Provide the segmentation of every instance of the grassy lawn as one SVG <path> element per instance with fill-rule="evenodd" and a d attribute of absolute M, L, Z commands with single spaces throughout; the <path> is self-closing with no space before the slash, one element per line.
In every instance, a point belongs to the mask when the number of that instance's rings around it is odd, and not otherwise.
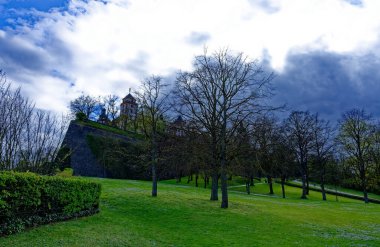
<path fill-rule="evenodd" d="M 262 179 L 261 181 L 254 179 L 255 186 L 251 186 L 251 194 L 258 194 L 275 197 L 282 197 L 281 185 L 273 182 L 274 195 L 269 195 L 269 185 L 263 181 L 266 179 Z M 246 182 L 240 177 L 234 175 L 233 179 L 228 181 L 229 190 L 234 191 L 247 192 L 244 184 Z M 301 195 L 301 190 L 298 188 L 287 186 L 285 186 L 286 198 L 299 199 Z M 354 201 L 354 200 L 339 196 L 332 195 L 326 194 L 327 200 L 340 201 Z M 360 191 L 339 187 L 337 187 L 337 191 L 349 193 L 360 196 L 364 194 Z M 195 186 L 195 176 L 193 176 L 193 180 L 188 183 L 188 178 L 184 177 L 179 184 L 186 186 Z M 309 199 L 314 199 L 319 200 L 323 198 L 320 192 L 310 191 Z M 198 186 L 204 188 L 204 179 L 200 175 L 198 181 Z M 380 195 L 369 193 L 368 194 L 369 198 L 380 199 Z M 163 181 L 163 183 L 168 184 L 177 184 L 175 179 L 171 180 Z M 334 186 L 327 185 L 326 188 L 333 190 L 335 190 Z M 318 184 L 311 183 L 310 185 L 315 187 L 320 188 Z M 211 188 L 211 178 L 207 187 L 207 188 Z M 294 182 L 292 183 L 298 184 Z"/>
<path fill-rule="evenodd" d="M 170 181 L 159 182 L 159 193 L 157 198 L 150 197 L 151 182 L 102 179 L 93 178 L 92 180 L 102 182 L 103 188 L 100 213 L 94 216 L 42 226 L 19 234 L 0 239 L 0 246 L 380 246 L 380 205 L 371 204 L 367 205 L 359 201 L 343 199 L 336 202 L 335 197 L 326 202 L 321 201 L 319 193 L 311 193 L 309 201 L 299 199 L 300 189 L 287 187 L 289 198 L 285 199 L 280 198 L 280 186 L 275 186 L 275 196 L 267 196 L 267 184 L 257 184 L 251 193 L 262 193 L 262 195 L 247 195 L 241 191 L 245 187 L 230 187 L 230 209 L 220 209 L 220 202 L 209 202 L 209 190 L 181 184 L 177 185 Z"/>
<path fill-rule="evenodd" d="M 363 192 L 358 190 L 351 189 L 345 188 L 338 186 L 336 187 L 332 185 L 325 185 L 325 188 L 329 190 L 335 191 L 335 189 L 340 192 L 342 192 L 360 196 L 363 197 Z M 369 198 L 380 200 L 380 195 L 372 193 L 369 192 L 368 195 Z M 310 182 L 310 186 L 312 189 L 312 187 L 320 189 L 320 185 L 318 183 Z M 291 181 L 290 183 L 301 185 L 301 181 Z M 289 181 L 288 182 L 289 184 Z"/>

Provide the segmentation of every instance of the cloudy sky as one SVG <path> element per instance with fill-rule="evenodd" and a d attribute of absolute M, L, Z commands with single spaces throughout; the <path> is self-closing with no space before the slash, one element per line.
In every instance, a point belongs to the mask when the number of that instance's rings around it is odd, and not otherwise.
<path fill-rule="evenodd" d="M 92 1 L 46 0 L 0 0 L 0 68 L 6 72 L 8 80 L 22 87 L 24 93 L 36 102 L 37 107 L 58 112 L 66 112 L 69 101 L 83 93 L 94 95 L 116 94 L 120 96 L 127 94 L 129 88 L 137 89 L 139 81 L 145 77 L 154 74 L 173 77 L 177 70 L 190 70 L 193 57 L 202 53 L 205 46 L 210 50 L 228 47 L 234 51 L 243 52 L 253 59 L 257 58 L 266 63 L 277 75 L 273 82 L 276 92 L 273 103 L 286 103 L 291 109 L 317 111 L 326 118 L 337 119 L 345 111 L 354 107 L 364 108 L 376 117 L 380 117 L 380 0 L 184 0 L 114 0 Z"/>

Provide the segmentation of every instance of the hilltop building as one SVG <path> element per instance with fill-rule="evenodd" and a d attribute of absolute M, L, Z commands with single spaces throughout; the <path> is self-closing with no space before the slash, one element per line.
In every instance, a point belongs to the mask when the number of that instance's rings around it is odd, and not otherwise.
<path fill-rule="evenodd" d="M 186 123 L 185 122 L 182 118 L 183 117 L 179 115 L 175 121 L 171 123 L 168 129 L 170 133 L 176 136 L 184 136 L 185 134 L 185 127 Z"/>
<path fill-rule="evenodd" d="M 120 116 L 126 116 L 128 120 L 129 119 L 135 119 L 137 115 L 138 104 L 136 103 L 136 99 L 129 93 L 128 95 L 124 97 L 120 106 Z"/>

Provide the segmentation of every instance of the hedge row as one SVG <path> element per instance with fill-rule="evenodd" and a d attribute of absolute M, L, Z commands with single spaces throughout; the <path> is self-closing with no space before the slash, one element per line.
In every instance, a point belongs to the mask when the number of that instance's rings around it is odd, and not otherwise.
<path fill-rule="evenodd" d="M 99 211 L 99 201 L 101 189 L 100 184 L 81 179 L 43 176 L 36 175 L 32 173 L 0 172 L 0 235 L 5 235 L 15 233 L 21 231 L 25 228 L 67 219 L 93 214 Z"/>

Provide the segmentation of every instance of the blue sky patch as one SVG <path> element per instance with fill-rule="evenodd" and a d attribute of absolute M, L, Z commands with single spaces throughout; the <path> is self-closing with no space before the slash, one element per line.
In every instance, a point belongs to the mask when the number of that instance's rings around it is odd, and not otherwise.
<path fill-rule="evenodd" d="M 26 0 L 10 0 L 2 1 L 0 0 L 0 4 L 3 8 L 8 9 L 14 8 L 15 9 L 31 9 L 33 8 L 40 11 L 48 12 L 50 9 L 55 8 L 59 8 L 66 7 L 68 3 L 68 0 L 32 0 L 34 1 Z"/>
<path fill-rule="evenodd" d="M 347 2 L 353 5 L 362 6 L 363 4 L 362 0 L 344 0 Z"/>
<path fill-rule="evenodd" d="M 31 15 L 30 12 L 32 9 L 43 12 L 49 12 L 52 8 L 66 9 L 68 5 L 68 0 L 32 0 L 34 1 L 26 0 L 0 0 L 0 28 L 9 27 L 13 27 L 17 25 L 20 21 L 24 21 L 28 23 L 35 23 L 38 19 L 38 17 Z"/>

